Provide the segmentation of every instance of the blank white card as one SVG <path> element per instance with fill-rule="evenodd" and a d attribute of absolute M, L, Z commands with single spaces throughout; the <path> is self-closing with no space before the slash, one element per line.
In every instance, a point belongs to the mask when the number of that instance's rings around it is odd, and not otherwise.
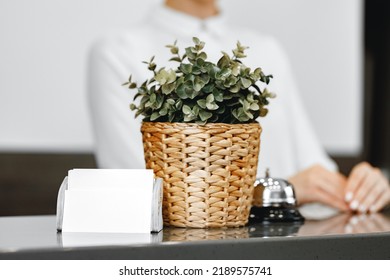
<path fill-rule="evenodd" d="M 149 233 L 151 229 L 152 201 L 153 193 L 153 171 L 144 169 L 135 170 L 113 169 L 75 169 L 68 172 L 68 186 L 65 192 L 64 202 L 62 232 L 106 232 L 129 233 Z"/>

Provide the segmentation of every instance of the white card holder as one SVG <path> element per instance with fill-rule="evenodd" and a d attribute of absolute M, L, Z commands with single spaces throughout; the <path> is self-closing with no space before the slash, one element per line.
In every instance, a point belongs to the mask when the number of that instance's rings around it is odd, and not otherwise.
<path fill-rule="evenodd" d="M 153 179 L 153 173 L 150 173 L 151 179 L 153 186 L 144 186 L 145 182 L 136 177 L 141 177 L 146 174 L 144 170 L 128 172 L 125 170 L 97 170 L 88 169 L 84 170 L 78 169 L 69 172 L 68 176 L 65 177 L 59 189 L 57 201 L 57 232 L 68 232 L 73 233 L 77 232 L 118 233 L 144 233 L 157 232 L 161 231 L 163 227 L 162 212 L 162 178 Z M 113 183 L 106 187 L 104 187 L 107 183 L 110 176 Z M 70 180 L 73 185 L 69 185 Z M 99 185 L 99 181 L 104 183 Z M 69 181 L 69 176 L 72 176 Z"/>

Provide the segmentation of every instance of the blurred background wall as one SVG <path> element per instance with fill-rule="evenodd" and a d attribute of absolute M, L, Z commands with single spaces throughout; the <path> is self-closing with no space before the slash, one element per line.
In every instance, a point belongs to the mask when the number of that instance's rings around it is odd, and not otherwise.
<path fill-rule="evenodd" d="M 93 155 L 93 143 L 85 89 L 86 59 L 89 47 L 97 37 L 114 29 L 124 29 L 141 19 L 153 5 L 157 5 L 161 0 L 100 0 L 66 1 L 52 0 L 16 1 L 0 1 L 0 203 L 0 215 L 45 214 L 54 212 L 58 188 L 68 169 L 79 167 L 96 167 Z M 363 158 L 383 167 L 389 166 L 389 149 L 385 147 L 388 142 L 389 114 L 389 98 L 390 88 L 385 81 L 389 74 L 389 45 L 382 42 L 388 33 L 389 20 L 378 21 L 377 13 L 381 12 L 381 5 L 388 7 L 387 1 L 343 0 L 276 0 L 272 1 L 258 0 L 220 0 L 221 7 L 227 13 L 231 23 L 271 34 L 281 41 L 290 57 L 293 69 L 307 109 L 319 137 L 327 150 L 338 162 L 343 172 L 348 172 L 352 164 Z"/>

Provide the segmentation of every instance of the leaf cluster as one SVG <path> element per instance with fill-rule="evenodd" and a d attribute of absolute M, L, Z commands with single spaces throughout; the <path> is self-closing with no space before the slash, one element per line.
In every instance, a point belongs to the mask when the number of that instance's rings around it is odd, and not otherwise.
<path fill-rule="evenodd" d="M 178 65 L 176 69 L 167 69 L 163 67 L 158 70 L 153 57 L 148 62 L 144 62 L 152 73 L 152 77 L 146 80 L 139 86 L 130 78 L 124 85 L 137 91 L 133 99 L 139 102 L 130 104 L 130 108 L 136 112 L 136 118 L 140 115 L 144 116 L 143 121 L 162 122 L 194 122 L 202 124 L 209 123 L 247 123 L 254 122 L 257 117 L 266 115 L 268 111 L 267 107 L 270 98 L 275 96 L 266 89 L 261 90 L 257 82 L 268 84 L 273 75 L 265 75 L 261 68 L 251 69 L 243 64 L 240 59 L 246 57 L 245 52 L 247 48 L 238 42 L 232 56 L 224 52 L 216 64 L 207 60 L 207 54 L 203 51 L 205 43 L 194 37 L 192 46 L 185 48 L 185 53 L 181 54 L 176 42 L 167 46 L 172 54 L 171 61 L 175 61 Z"/>

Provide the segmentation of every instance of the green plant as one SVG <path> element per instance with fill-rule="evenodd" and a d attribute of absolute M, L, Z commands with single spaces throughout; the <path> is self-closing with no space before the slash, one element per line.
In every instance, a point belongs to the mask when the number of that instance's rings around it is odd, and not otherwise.
<path fill-rule="evenodd" d="M 153 57 L 148 62 L 144 62 L 153 74 L 151 78 L 145 81 L 138 87 L 136 83 L 132 81 L 132 75 L 124 85 L 137 90 L 134 100 L 141 98 L 139 105 L 132 103 L 129 107 L 137 112 L 135 116 L 144 115 L 143 121 L 162 122 L 194 122 L 202 124 L 213 122 L 226 123 L 245 123 L 254 122 L 257 117 L 267 115 L 268 98 L 275 96 L 266 89 L 262 90 L 255 83 L 260 82 L 268 84 L 273 75 L 265 75 L 259 67 L 252 71 L 239 60 L 246 57 L 245 52 L 246 47 L 237 42 L 237 46 L 233 51 L 233 57 L 224 52 L 217 64 L 207 61 L 207 55 L 203 50 L 205 43 L 194 37 L 193 41 L 195 45 L 185 48 L 185 54 L 181 55 L 175 41 L 174 45 L 167 45 L 173 55 L 170 60 L 178 63 L 176 70 L 162 68 L 158 70 Z"/>

